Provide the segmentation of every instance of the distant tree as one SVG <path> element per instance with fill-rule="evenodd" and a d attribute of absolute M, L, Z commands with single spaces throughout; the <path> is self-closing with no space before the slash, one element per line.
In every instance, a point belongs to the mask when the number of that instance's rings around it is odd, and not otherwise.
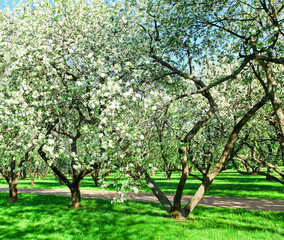
<path fill-rule="evenodd" d="M 30 121 L 34 123 L 36 120 L 33 116 L 33 109 L 27 107 L 23 99 L 22 93 L 14 89 L 10 89 L 1 81 L 0 106 L 0 173 L 2 174 L 9 185 L 9 201 L 18 201 L 17 190 L 17 185 L 22 171 L 26 169 L 30 156 L 35 154 L 33 152 L 35 148 L 35 142 L 37 138 L 37 131 L 29 125 Z M 30 126 L 25 126 L 26 124 Z"/>

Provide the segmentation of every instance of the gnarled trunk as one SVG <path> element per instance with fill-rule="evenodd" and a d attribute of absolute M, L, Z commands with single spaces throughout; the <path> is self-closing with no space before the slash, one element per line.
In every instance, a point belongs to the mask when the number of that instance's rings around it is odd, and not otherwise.
<path fill-rule="evenodd" d="M 81 207 L 81 196 L 79 187 L 72 187 L 70 188 L 71 194 L 72 203 L 71 208 L 76 209 L 80 209 Z"/>
<path fill-rule="evenodd" d="M 12 180 L 14 181 L 10 181 L 9 184 L 9 202 L 16 202 L 18 199 L 18 194 L 17 185 L 18 181 L 16 180 Z"/>
<path fill-rule="evenodd" d="M 20 172 L 16 172 L 15 174 L 16 162 L 16 161 L 13 157 L 10 162 L 10 171 L 6 171 L 0 167 L 0 172 L 4 177 L 6 181 L 9 185 L 9 202 L 16 202 L 18 199 L 18 194 L 17 196 L 18 191 L 17 190 L 17 186 L 20 176 L 21 173 Z M 23 162 L 22 160 L 19 165 L 19 167 L 21 167 Z M 27 157 L 27 154 L 26 155 Z"/>

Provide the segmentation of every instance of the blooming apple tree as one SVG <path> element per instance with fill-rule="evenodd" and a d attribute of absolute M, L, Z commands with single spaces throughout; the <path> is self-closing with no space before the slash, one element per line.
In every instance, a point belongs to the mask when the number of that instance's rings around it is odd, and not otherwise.
<path fill-rule="evenodd" d="M 118 114 L 125 111 L 133 92 L 132 84 L 128 77 L 132 63 L 130 63 L 132 49 L 128 50 L 127 46 L 123 45 L 123 31 L 127 28 L 124 16 L 118 15 L 121 5 L 114 8 L 101 1 L 83 1 L 75 3 L 74 1 L 52 1 L 28 1 L 15 6 L 13 11 L 7 10 L 1 13 L 5 26 L 1 26 L 1 49 L 2 63 L 5 68 L 2 79 L 14 79 L 8 82 L 8 86 L 20 86 L 23 98 L 21 101 L 34 111 L 41 121 L 37 127 L 39 137 L 37 147 L 39 155 L 61 180 L 70 188 L 73 208 L 80 208 L 80 185 L 83 178 L 104 163 L 110 164 L 111 159 L 117 159 L 119 155 L 115 147 L 119 144 L 117 140 L 127 133 L 129 138 L 138 135 L 135 131 L 129 132 L 127 122 L 123 122 Z M 65 169 L 61 169 L 58 163 L 64 161 L 72 173 L 72 180 L 68 179 Z M 30 125 L 29 122 L 22 124 L 33 128 L 35 124 Z"/>
<path fill-rule="evenodd" d="M 181 141 L 180 149 L 182 169 L 182 175 L 175 195 L 173 204 L 167 199 L 147 172 L 141 165 L 137 165 L 145 175 L 150 187 L 168 212 L 178 219 L 185 217 L 191 212 L 207 190 L 216 176 L 227 165 L 241 131 L 248 123 L 256 113 L 270 99 L 278 120 L 279 128 L 283 126 L 282 119 L 283 113 L 277 92 L 273 86 L 276 82 L 275 76 L 279 74 L 283 60 L 281 56 L 283 37 L 281 16 L 283 16 L 283 3 L 276 3 L 261 1 L 225 1 L 220 2 L 188 1 L 125 1 L 135 10 L 136 22 L 141 32 L 137 36 L 147 44 L 137 49 L 148 56 L 148 61 L 142 66 L 149 71 L 156 69 L 156 74 L 147 78 L 148 86 L 155 86 L 156 92 L 159 87 L 158 83 L 166 89 L 171 89 L 170 100 L 164 104 L 160 100 L 160 117 L 156 116 L 152 121 L 153 125 L 157 125 L 157 121 L 163 121 L 161 130 L 171 128 L 168 123 L 183 119 L 179 133 Z M 181 201 L 182 194 L 188 174 L 188 165 L 190 161 L 203 173 L 202 183 L 194 196 L 185 207 L 181 208 Z M 204 154 L 209 154 L 209 164 L 204 170 L 198 163 Z M 179 87 L 174 89 L 166 87 L 168 78 L 174 79 L 173 83 L 178 83 Z M 184 120 L 179 113 L 181 109 L 190 119 Z M 212 136 L 218 140 L 213 153 L 210 153 L 214 142 Z M 200 94 L 195 104 L 193 98 L 195 94 Z M 210 128 L 214 128 L 213 136 Z M 177 120 L 171 121 L 171 116 Z M 180 108 L 174 109 L 175 104 Z M 195 116 L 193 109 L 197 109 Z M 192 112 L 191 116 L 185 112 Z M 208 142 L 205 137 L 211 138 Z M 252 85 L 256 88 L 251 90 Z M 175 103 L 181 101 L 180 105 Z"/>

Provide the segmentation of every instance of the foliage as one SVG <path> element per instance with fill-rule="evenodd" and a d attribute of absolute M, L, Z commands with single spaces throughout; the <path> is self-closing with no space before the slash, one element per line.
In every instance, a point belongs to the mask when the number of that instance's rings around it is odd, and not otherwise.
<path fill-rule="evenodd" d="M 177 171 L 182 172 L 176 191 L 174 204 L 164 208 L 170 213 L 181 212 L 180 200 L 189 174 L 200 180 L 201 184 L 191 202 L 187 206 L 185 217 L 193 210 L 199 200 L 208 189 L 215 178 L 232 161 L 241 174 L 240 166 L 248 165 L 244 174 L 263 174 L 283 183 L 283 174 L 277 166 L 283 164 L 284 148 L 283 77 L 283 3 L 271 1 L 206 1 L 134 1 L 108 1 L 98 0 L 88 1 L 30 0 L 15 6 L 14 10 L 0 11 L 0 88 L 3 92 L 0 96 L 1 121 L 0 148 L 5 156 L 0 158 L 0 166 L 6 164 L 7 151 L 11 156 L 17 153 L 9 144 L 13 131 L 17 131 L 16 144 L 22 145 L 21 154 L 31 146 L 35 151 L 33 161 L 39 156 L 70 189 L 73 201 L 80 201 L 80 185 L 83 178 L 94 170 L 104 175 L 114 171 L 127 180 L 121 185 L 123 192 L 130 188 L 137 190 L 137 183 L 129 178 L 137 180 L 144 177 L 162 203 L 163 194 L 148 173 L 160 168 L 168 172 Z M 195 168 L 202 176 L 190 173 Z M 249 155 L 252 151 L 257 153 L 253 158 Z M 72 173 L 72 182 L 66 176 Z M 276 179 L 273 171 L 279 173 Z M 259 171 L 265 166 L 267 171 Z"/>

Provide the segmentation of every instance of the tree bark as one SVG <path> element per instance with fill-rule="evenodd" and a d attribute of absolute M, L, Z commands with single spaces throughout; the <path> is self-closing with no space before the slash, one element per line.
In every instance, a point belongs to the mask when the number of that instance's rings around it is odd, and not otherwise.
<path fill-rule="evenodd" d="M 17 180 L 13 180 L 9 181 L 9 202 L 16 202 L 18 199 L 18 193 L 17 186 L 18 180 L 16 179 Z"/>
<path fill-rule="evenodd" d="M 168 198 L 166 196 L 161 190 L 157 184 L 155 182 L 149 175 L 146 171 L 145 174 L 145 178 L 149 188 L 150 188 L 153 193 L 157 198 L 168 213 L 171 213 L 172 209 L 172 205 Z"/>
<path fill-rule="evenodd" d="M 99 177 L 100 169 L 98 168 L 97 167 L 91 175 L 93 180 L 95 184 L 95 187 L 99 187 Z"/>
<path fill-rule="evenodd" d="M 4 177 L 6 181 L 9 185 L 9 202 L 15 202 L 18 200 L 17 189 L 17 184 L 19 180 L 20 176 L 20 172 L 15 173 L 16 163 L 15 159 L 11 159 L 10 166 L 10 171 L 7 171 L 3 169 L 0 167 L 0 171 L 1 173 Z M 19 165 L 20 166 L 22 165 L 23 161 L 21 161 Z"/>
<path fill-rule="evenodd" d="M 81 207 L 81 196 L 79 186 L 74 186 L 76 187 L 72 187 L 70 188 L 71 194 L 72 203 L 71 208 L 76 209 L 80 209 Z"/>
<path fill-rule="evenodd" d="M 187 153 L 187 149 L 186 147 L 182 147 L 180 150 L 180 154 L 182 154 L 181 159 L 182 166 L 181 177 L 177 187 L 176 192 L 174 198 L 173 208 L 172 211 L 172 215 L 175 219 L 180 220 L 184 217 L 183 216 L 181 212 L 181 200 L 183 192 L 188 175 L 188 168 Z"/>
<path fill-rule="evenodd" d="M 31 170 L 30 175 L 31 181 L 31 185 L 35 185 L 34 178 L 34 174 Z"/>

